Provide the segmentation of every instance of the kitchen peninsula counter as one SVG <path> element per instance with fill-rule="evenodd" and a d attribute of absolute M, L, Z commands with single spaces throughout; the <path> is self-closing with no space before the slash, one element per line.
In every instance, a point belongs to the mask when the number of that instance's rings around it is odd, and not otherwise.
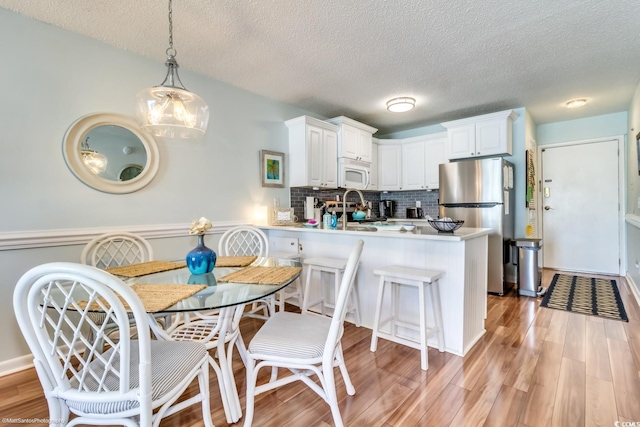
<path fill-rule="evenodd" d="M 264 230 L 285 230 L 314 233 L 346 234 L 376 237 L 432 240 L 453 241 L 458 241 L 467 240 L 490 234 L 491 228 L 474 228 L 462 227 L 453 233 L 440 233 L 427 224 L 423 225 L 416 223 L 415 229 L 411 231 L 394 231 L 388 230 L 366 231 L 361 229 L 374 227 L 369 225 L 354 223 L 349 223 L 348 230 L 343 230 L 342 228 L 334 229 L 325 229 L 317 227 L 310 228 L 302 226 L 258 226 Z M 411 221 L 399 222 L 395 221 L 394 224 L 400 225 L 403 223 L 409 224 Z"/>
<path fill-rule="evenodd" d="M 489 229 L 463 227 L 453 233 L 439 233 L 430 227 L 417 225 L 413 231 L 363 231 L 358 229 L 334 230 L 296 226 L 258 226 L 268 234 L 271 252 L 298 251 L 302 258 L 321 257 L 347 258 L 356 241 L 361 238 L 365 243 L 355 283 L 358 295 L 362 325 L 372 329 L 379 279 L 373 272 L 376 268 L 392 265 L 438 270 L 445 272 L 440 281 L 440 291 L 444 326 L 445 350 L 463 357 L 484 333 L 484 320 L 486 316 L 487 292 L 487 262 Z M 417 290 L 403 287 L 400 297 L 401 320 L 413 323 L 418 322 Z M 311 293 L 318 297 L 321 288 L 330 288 L 331 277 L 322 278 L 326 285 L 320 286 L 318 277 L 313 277 Z M 390 313 L 388 293 L 385 297 L 385 313 Z M 401 331 L 404 335 L 417 337 L 417 333 L 411 330 Z M 429 345 L 436 347 L 435 336 L 429 339 Z M 430 312 L 428 323 L 433 324 Z M 306 270 L 301 277 L 305 282 Z"/>

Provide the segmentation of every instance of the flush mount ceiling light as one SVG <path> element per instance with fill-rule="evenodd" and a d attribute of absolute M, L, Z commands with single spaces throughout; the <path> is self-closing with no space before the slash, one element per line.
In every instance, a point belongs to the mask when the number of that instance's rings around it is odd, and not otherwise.
<path fill-rule="evenodd" d="M 392 99 L 387 102 L 387 109 L 392 112 L 404 112 L 412 110 L 415 106 L 416 99 L 409 97 L 398 97 Z"/>
<path fill-rule="evenodd" d="M 81 153 L 82 159 L 84 163 L 87 167 L 93 174 L 97 175 L 105 171 L 108 163 L 106 156 L 91 149 L 88 144 L 89 136 L 81 143 Z"/>
<path fill-rule="evenodd" d="M 182 83 L 178 75 L 178 64 L 175 58 L 177 52 L 173 46 L 172 0 L 169 0 L 169 46 L 166 51 L 167 57 L 166 65 L 168 69 L 164 81 L 159 85 L 140 91 L 136 97 L 136 116 L 141 128 L 149 132 L 155 136 L 177 138 L 194 138 L 202 136 L 206 133 L 209 117 L 208 107 L 204 100 L 194 93 L 187 90 Z"/>
<path fill-rule="evenodd" d="M 585 99 L 575 99 L 567 102 L 566 105 L 567 108 L 578 108 L 584 106 L 587 102 L 587 100 Z"/>

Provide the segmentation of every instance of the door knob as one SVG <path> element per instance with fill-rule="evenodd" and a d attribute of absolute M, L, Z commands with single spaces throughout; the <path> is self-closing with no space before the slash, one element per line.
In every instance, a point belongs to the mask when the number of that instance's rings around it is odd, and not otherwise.
<path fill-rule="evenodd" d="M 553 209 L 549 206 L 544 206 L 544 210 L 550 210 Z"/>

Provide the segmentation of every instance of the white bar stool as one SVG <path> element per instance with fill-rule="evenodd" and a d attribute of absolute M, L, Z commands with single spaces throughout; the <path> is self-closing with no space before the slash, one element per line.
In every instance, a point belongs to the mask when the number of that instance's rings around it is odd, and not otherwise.
<path fill-rule="evenodd" d="M 285 311 L 285 303 L 292 298 L 295 300 L 298 307 L 302 307 L 303 301 L 303 295 L 301 281 L 300 277 L 297 277 L 293 283 L 285 288 L 277 292 L 275 298 L 275 305 L 272 309 L 272 313 L 275 313 L 275 307 L 277 307 L 279 311 Z M 272 256 L 290 259 L 301 262 L 301 257 L 297 254 L 274 253 Z"/>
<path fill-rule="evenodd" d="M 428 356 L 427 339 L 437 333 L 438 348 L 440 352 L 444 352 L 444 339 L 438 279 L 443 275 L 442 271 L 419 269 L 393 265 L 373 270 L 375 275 L 379 275 L 380 279 L 376 307 L 370 351 L 376 352 L 378 337 L 421 350 L 421 370 L 428 370 Z M 401 285 L 417 287 L 419 292 L 419 304 L 420 314 L 419 325 L 400 321 L 398 317 L 398 307 L 399 291 Z M 391 284 L 391 316 L 381 321 L 381 315 L 384 292 L 386 283 Z M 429 288 L 435 325 L 427 328 L 427 313 L 425 296 L 425 288 Z M 419 332 L 420 337 L 419 341 L 410 338 L 399 336 L 397 332 L 398 327 L 415 330 Z M 392 323 L 390 333 L 385 332 L 380 329 L 388 323 Z"/>
<path fill-rule="evenodd" d="M 308 312 L 310 308 L 320 305 L 320 311 L 322 315 L 326 315 L 326 308 L 334 309 L 334 303 L 329 301 L 328 292 L 323 286 L 320 291 L 321 297 L 313 301 L 309 301 L 311 295 L 310 288 L 312 276 L 315 271 L 320 272 L 321 279 L 320 282 L 322 287 L 322 274 L 334 274 L 334 299 L 338 294 L 341 281 L 341 277 L 344 273 L 347 263 L 347 259 L 340 259 L 319 257 L 304 259 L 303 263 L 307 268 L 307 276 L 303 294 L 302 314 Z M 359 301 L 355 283 L 349 296 L 350 299 L 347 310 L 347 314 L 352 314 L 356 326 L 361 326 L 361 321 L 359 311 Z"/>

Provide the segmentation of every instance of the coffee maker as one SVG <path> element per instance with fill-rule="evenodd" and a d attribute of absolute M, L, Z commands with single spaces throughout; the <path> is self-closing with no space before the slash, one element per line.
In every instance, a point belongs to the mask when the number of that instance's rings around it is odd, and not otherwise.
<path fill-rule="evenodd" d="M 407 207 L 406 210 L 406 218 L 415 219 L 420 219 L 424 217 L 424 214 L 422 208 L 418 207 Z"/>
<path fill-rule="evenodd" d="M 395 212 L 395 201 L 391 200 L 381 200 L 379 204 L 380 217 L 385 217 L 389 218 L 394 216 Z"/>

